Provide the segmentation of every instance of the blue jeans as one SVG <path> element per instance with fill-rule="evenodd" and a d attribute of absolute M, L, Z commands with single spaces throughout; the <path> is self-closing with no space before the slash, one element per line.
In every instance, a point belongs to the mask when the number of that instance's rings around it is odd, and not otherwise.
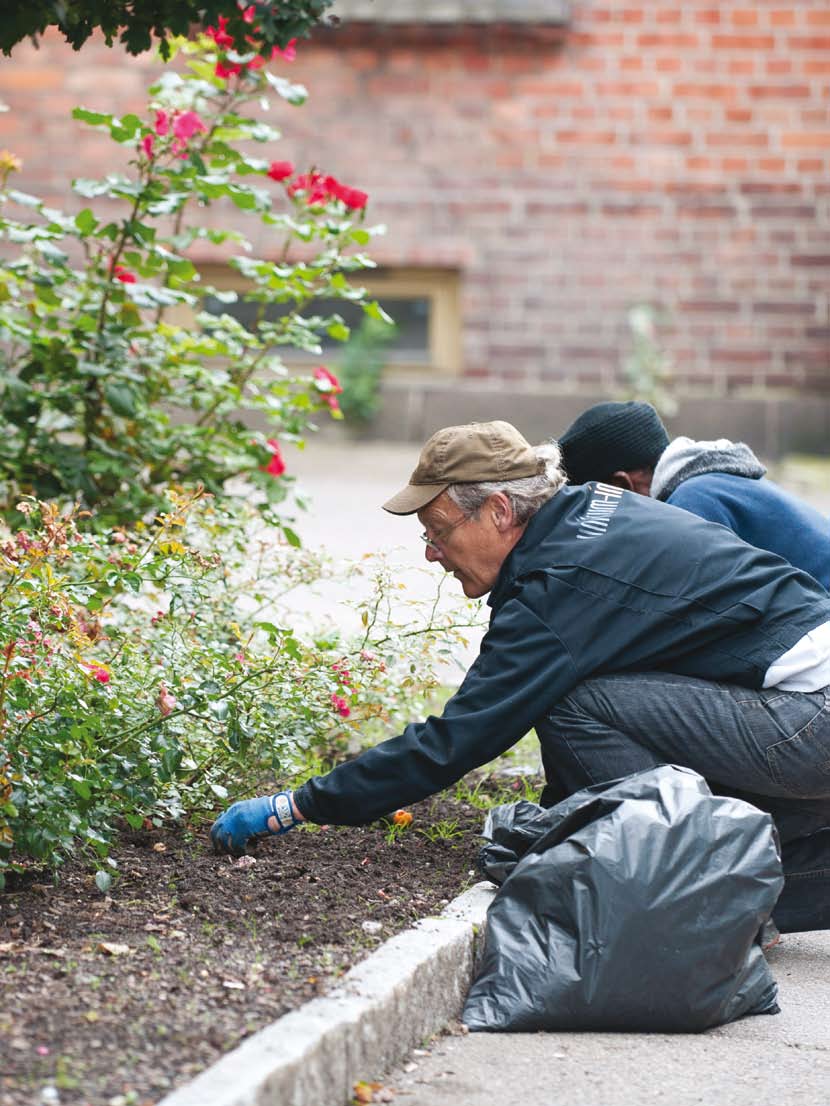
<path fill-rule="evenodd" d="M 785 885 L 773 916 L 781 933 L 830 928 L 830 688 L 814 693 L 755 690 L 659 672 L 596 677 L 581 683 L 536 724 L 547 781 L 541 800 L 546 807 L 590 784 L 604 782 L 667 762 L 694 769 L 707 780 L 714 792 L 739 797 L 772 814 L 781 840 Z"/>

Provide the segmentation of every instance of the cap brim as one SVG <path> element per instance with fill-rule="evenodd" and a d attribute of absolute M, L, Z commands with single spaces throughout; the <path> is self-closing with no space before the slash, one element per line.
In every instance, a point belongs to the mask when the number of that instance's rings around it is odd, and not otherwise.
<path fill-rule="evenodd" d="M 415 513 L 429 503 L 449 487 L 449 483 L 441 483 L 437 484 L 410 484 L 383 504 L 383 509 L 397 515 L 409 515 Z"/>

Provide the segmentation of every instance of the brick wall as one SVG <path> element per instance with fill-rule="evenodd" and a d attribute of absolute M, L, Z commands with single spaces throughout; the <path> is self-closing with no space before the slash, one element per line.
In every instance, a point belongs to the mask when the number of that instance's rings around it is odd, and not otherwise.
<path fill-rule="evenodd" d="M 830 394 L 830 10 L 826 0 L 752 2 L 573 3 L 570 26 L 390 26 L 353 24 L 318 32 L 312 44 L 301 44 L 290 76 L 307 84 L 312 97 L 304 108 L 281 110 L 284 139 L 274 155 L 320 166 L 371 194 L 370 216 L 390 229 L 373 253 L 385 264 L 456 267 L 461 271 L 464 375 L 472 388 L 504 381 L 516 392 L 616 394 L 629 341 L 625 312 L 632 303 L 649 302 L 665 311 L 664 343 L 674 359 L 676 387 L 688 395 Z M 0 95 L 14 110 L 0 119 L 0 140 L 27 163 L 17 183 L 60 200 L 67 177 L 104 172 L 112 155 L 108 143 L 67 118 L 74 104 L 124 111 L 140 108 L 151 63 L 92 45 L 76 56 L 49 35 L 39 52 L 24 44 L 0 64 Z"/>

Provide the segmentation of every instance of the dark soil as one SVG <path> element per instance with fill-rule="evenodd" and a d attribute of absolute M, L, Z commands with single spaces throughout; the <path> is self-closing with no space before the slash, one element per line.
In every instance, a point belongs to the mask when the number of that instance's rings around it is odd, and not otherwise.
<path fill-rule="evenodd" d="M 149 1106 L 198 1073 L 250 1034 L 322 992 L 383 941 L 421 917 L 440 912 L 447 902 L 480 878 L 475 869 L 484 812 L 446 793 L 412 807 L 413 823 L 402 833 L 383 822 L 367 827 L 303 827 L 283 838 L 264 841 L 255 858 L 214 857 L 207 844 L 207 827 L 199 831 L 150 829 L 126 835 L 115 854 L 122 876 L 106 896 L 98 892 L 90 871 L 78 863 L 65 866 L 58 882 L 22 880 L 0 895 L 0 1106 Z"/>

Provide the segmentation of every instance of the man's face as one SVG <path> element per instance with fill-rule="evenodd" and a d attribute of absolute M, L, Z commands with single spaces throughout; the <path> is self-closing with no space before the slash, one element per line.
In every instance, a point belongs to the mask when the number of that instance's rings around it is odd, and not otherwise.
<path fill-rule="evenodd" d="M 485 501 L 476 516 L 466 516 L 445 491 L 418 513 L 418 517 L 430 542 L 426 545 L 425 556 L 429 562 L 439 562 L 446 572 L 451 572 L 459 581 L 466 597 L 478 598 L 488 593 L 494 586 L 502 565 L 514 541 L 506 544 L 503 527 L 499 525 L 499 512 L 494 507 L 495 496 Z"/>

